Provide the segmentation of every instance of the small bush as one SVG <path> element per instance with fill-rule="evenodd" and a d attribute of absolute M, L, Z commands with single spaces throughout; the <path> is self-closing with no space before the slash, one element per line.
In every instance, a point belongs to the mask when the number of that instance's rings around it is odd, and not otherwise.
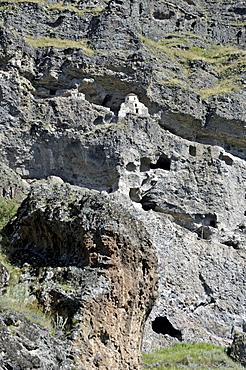
<path fill-rule="evenodd" d="M 19 204 L 15 199 L 6 199 L 2 197 L 0 197 L 0 233 L 2 229 L 15 214 L 18 208 Z"/>

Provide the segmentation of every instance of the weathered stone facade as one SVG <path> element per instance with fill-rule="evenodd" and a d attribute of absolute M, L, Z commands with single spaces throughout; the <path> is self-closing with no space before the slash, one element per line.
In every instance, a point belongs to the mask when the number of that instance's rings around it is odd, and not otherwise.
<path fill-rule="evenodd" d="M 143 103 L 139 102 L 138 96 L 135 94 L 131 93 L 125 96 L 125 102 L 121 104 L 120 109 L 118 115 L 119 118 L 122 118 L 126 117 L 127 114 L 133 114 L 144 117 L 148 117 L 149 116 L 148 111 L 148 109 Z"/>

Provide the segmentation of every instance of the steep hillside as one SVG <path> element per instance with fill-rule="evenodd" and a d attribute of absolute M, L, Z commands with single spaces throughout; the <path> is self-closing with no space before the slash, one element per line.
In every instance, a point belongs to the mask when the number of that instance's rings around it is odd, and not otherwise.
<path fill-rule="evenodd" d="M 27 270 L 19 281 L 24 283 L 30 297 L 34 297 L 37 306 L 43 311 L 51 304 L 53 316 L 66 318 L 68 311 L 52 306 L 61 292 L 49 287 L 47 297 L 42 299 L 42 290 L 57 283 L 57 269 L 77 268 L 82 296 L 85 271 L 98 270 L 96 281 L 105 278 L 104 286 L 113 286 L 117 280 L 116 269 L 123 278 L 117 281 L 118 299 L 114 289 L 95 296 L 93 304 L 86 302 L 82 316 L 91 315 L 84 326 L 76 327 L 76 338 L 71 336 L 71 348 L 80 347 L 88 355 L 77 354 L 78 368 L 123 369 L 137 369 L 141 367 L 140 354 L 144 323 L 154 303 L 156 287 L 153 249 L 158 259 L 159 296 L 145 326 L 142 350 L 149 352 L 176 341 L 206 341 L 226 345 L 231 343 L 235 331 L 246 331 L 245 303 L 246 283 L 245 247 L 246 231 L 246 139 L 246 49 L 245 45 L 246 6 L 243 2 L 190 0 L 186 1 L 77 1 L 14 0 L 0 2 L 0 88 L 1 196 L 7 198 L 24 197 L 27 192 L 32 192 L 20 208 L 16 221 L 5 230 L 4 252 L 8 255 L 13 268 Z M 102 252 L 102 241 L 94 240 L 94 250 L 83 231 L 78 237 L 82 242 L 75 249 L 74 226 L 107 236 L 107 222 L 112 222 L 117 231 L 113 246 L 120 256 L 120 262 L 93 266 L 90 258 Z M 88 197 L 100 198 L 100 207 L 114 207 L 113 215 L 94 209 L 100 228 L 88 215 L 88 209 L 77 204 L 84 191 Z M 119 314 L 122 333 L 117 325 L 109 330 L 103 318 L 98 318 L 98 310 L 104 311 L 108 322 Z M 71 366 L 69 351 L 63 360 L 63 368 Z M 58 368 L 54 358 L 43 369 Z M 72 251 L 64 266 L 62 260 L 64 251 Z M 81 309 L 83 299 L 76 297 L 77 310 Z M 135 230 L 137 234 L 130 243 L 125 240 Z M 108 332 L 103 334 L 96 328 L 99 323 Z M 112 258 L 111 252 L 103 250 L 103 257 Z M 46 275 L 42 272 L 44 267 L 53 273 Z M 69 230 L 63 234 L 64 225 L 69 225 Z M 67 303 L 76 298 L 70 293 Z M 9 294 L 4 287 L 2 299 Z M 73 224 L 71 216 L 79 219 Z M 63 210 L 68 218 L 62 219 Z M 35 289 L 28 283 L 34 281 Z M 125 286 L 127 279 L 131 287 Z"/>

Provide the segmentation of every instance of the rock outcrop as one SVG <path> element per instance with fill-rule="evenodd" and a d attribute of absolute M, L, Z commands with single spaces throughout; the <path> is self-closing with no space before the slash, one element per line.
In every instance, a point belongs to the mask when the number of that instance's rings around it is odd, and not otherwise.
<path fill-rule="evenodd" d="M 58 328 L 69 343 L 69 348 L 75 350 L 77 369 L 140 369 L 142 339 L 145 322 L 157 296 L 157 287 L 156 262 L 152 245 L 142 223 L 133 218 L 124 207 L 120 208 L 106 195 L 80 188 L 57 183 L 52 185 L 33 185 L 32 191 L 20 208 L 16 220 L 5 229 L 5 234 L 11 241 L 7 245 L 5 251 L 13 265 L 23 267 L 18 282 L 27 287 L 28 293 L 37 303 L 40 310 L 50 315 Z M 37 358 L 41 369 L 58 368 L 40 364 L 44 355 L 42 348 L 33 356 L 32 351 L 28 353 L 31 363 Z M 7 366 L 9 354 L 4 354 L 3 363 Z M 24 323 L 16 331 L 21 337 Z M 11 341 L 9 332 L 5 326 L 6 338 Z M 23 369 L 21 357 L 15 361 Z M 64 355 L 62 360 L 66 366 L 68 358 Z M 56 342 L 51 341 L 51 351 Z M 20 346 L 26 345 L 24 339 Z M 58 340 L 58 352 L 61 347 Z M 19 339 L 14 342 L 17 347 Z M 39 331 L 42 341 L 43 334 Z"/>
<path fill-rule="evenodd" d="M 245 333 L 236 333 L 231 347 L 229 348 L 228 352 L 231 358 L 235 361 L 239 362 L 244 366 L 246 367 L 246 337 Z"/>

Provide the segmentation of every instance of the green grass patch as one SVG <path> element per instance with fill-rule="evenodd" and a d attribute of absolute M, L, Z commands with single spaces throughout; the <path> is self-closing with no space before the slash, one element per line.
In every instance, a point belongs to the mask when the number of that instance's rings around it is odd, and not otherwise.
<path fill-rule="evenodd" d="M 222 369 L 241 370 L 244 368 L 233 361 L 227 356 L 225 348 L 207 343 L 190 344 L 186 343 L 182 343 L 173 346 L 172 348 L 166 348 L 151 354 L 143 355 L 144 361 L 144 369 L 160 370 L 197 369 L 195 370 Z"/>
<path fill-rule="evenodd" d="M 241 88 L 241 74 L 246 71 L 246 51 L 235 47 L 219 46 L 211 44 L 209 48 L 205 49 L 192 45 L 194 38 L 189 35 L 167 35 L 166 38 L 158 42 L 142 37 L 143 44 L 151 53 L 155 57 L 161 62 L 164 60 L 168 60 L 180 69 L 187 77 L 190 82 L 190 88 L 201 95 L 202 99 L 207 99 L 214 95 L 224 95 L 230 94 Z M 217 81 L 210 89 L 201 89 L 200 91 L 196 91 L 195 86 L 195 82 L 192 81 L 194 71 L 192 65 L 196 61 L 206 62 L 217 77 Z M 163 84 L 180 85 L 182 88 L 182 80 L 176 79 L 174 80 L 170 73 L 170 81 L 164 81 Z"/>
<path fill-rule="evenodd" d="M 31 37 L 25 38 L 25 40 L 35 48 L 40 48 L 55 47 L 59 49 L 74 48 L 78 48 L 82 49 L 85 53 L 89 55 L 93 55 L 94 51 L 88 47 L 88 41 L 89 40 L 85 39 L 79 42 L 71 40 L 65 39 L 52 38 L 44 37 L 36 39 Z"/>
<path fill-rule="evenodd" d="M 16 213 L 19 206 L 19 202 L 17 200 L 13 199 L 6 199 L 2 197 L 0 197 L 0 233 L 1 231 L 1 230 L 15 214 Z"/>
<path fill-rule="evenodd" d="M 82 10 L 77 8 L 76 6 L 68 5 L 64 5 L 64 2 L 60 2 L 62 3 L 57 3 L 52 5 L 48 7 L 48 10 L 53 10 L 64 11 L 69 11 L 76 12 L 78 15 L 83 16 L 88 14 L 97 15 L 98 15 L 104 12 L 106 8 L 85 9 Z"/>
<path fill-rule="evenodd" d="M 53 320 L 50 315 L 43 313 L 40 309 L 36 300 L 35 296 L 29 294 L 29 290 L 27 284 L 21 283 L 16 283 L 14 286 L 13 281 L 15 280 L 12 276 L 12 281 L 7 288 L 7 293 L 0 297 L 0 311 L 12 310 L 20 313 L 24 315 L 28 320 L 32 322 L 40 325 L 44 327 L 50 331 L 50 332 L 54 332 L 54 325 Z M 12 270 L 11 275 L 15 274 L 19 275 L 17 270 Z"/>
<path fill-rule="evenodd" d="M 219 95 L 228 95 L 240 89 L 241 84 L 241 80 L 236 78 L 237 77 L 231 77 L 233 78 L 224 79 L 220 81 L 211 88 L 203 89 L 200 90 L 199 93 L 200 94 L 202 99 L 205 100 L 212 96 Z"/>

